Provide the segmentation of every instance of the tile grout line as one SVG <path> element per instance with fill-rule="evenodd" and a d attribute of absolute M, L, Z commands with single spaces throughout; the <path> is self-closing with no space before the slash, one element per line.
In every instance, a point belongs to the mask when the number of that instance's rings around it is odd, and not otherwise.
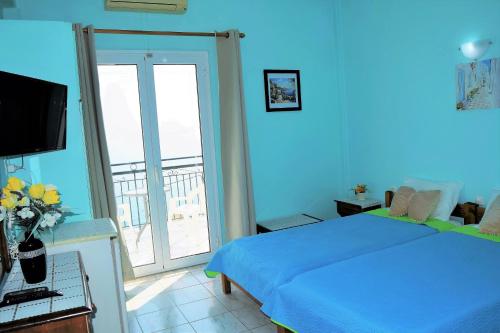
<path fill-rule="evenodd" d="M 177 305 L 175 305 L 178 312 L 181 313 L 182 316 L 185 320 L 188 325 L 189 323 L 189 321 L 185 314 L 179 309 Z"/>
<path fill-rule="evenodd" d="M 195 332 L 199 333 L 192 324 L 215 316 L 207 316 L 190 322 L 180 307 L 186 305 L 211 299 L 221 305 L 224 312 L 215 315 L 220 316 L 228 314 L 234 318 L 240 324 L 246 329 L 246 332 L 251 332 L 256 329 L 269 325 L 271 322 L 249 329 L 244 323 L 234 312 L 244 308 L 252 309 L 251 305 L 243 304 L 241 308 L 231 310 L 219 297 L 215 291 L 213 292 L 207 285 L 212 282 L 215 283 L 214 279 L 204 279 L 201 282 L 192 271 L 202 271 L 202 267 L 198 269 L 176 272 L 172 274 L 159 274 L 153 278 L 140 281 L 136 283 L 132 282 L 128 285 L 133 288 L 142 287 L 147 288 L 147 285 L 149 285 L 159 281 L 163 278 L 173 277 L 178 275 L 183 274 L 183 277 L 189 276 L 198 282 L 192 285 L 170 290 L 166 289 L 167 296 L 170 303 L 169 307 L 174 308 L 180 313 L 186 322 L 186 324 L 176 326 L 162 329 L 156 332 L 159 332 L 165 329 L 170 329 L 187 324 Z M 178 304 L 170 298 L 170 293 L 194 287 L 200 286 L 211 296 L 181 304 Z M 136 313 L 130 312 L 131 318 L 135 320 L 141 332 L 145 332 L 139 321 L 139 317 L 161 311 L 167 309 L 165 308 L 137 315 Z M 127 301 L 131 300 L 127 296 Z M 136 295 L 131 298 L 138 297 Z"/>
<path fill-rule="evenodd" d="M 208 290 L 207 290 L 211 296 L 200 299 L 181 304 L 176 304 L 173 300 L 169 299 L 170 303 L 169 306 L 173 306 L 178 307 L 184 305 L 186 305 L 205 300 L 210 299 L 214 299 L 218 301 L 227 311 L 228 312 L 232 311 L 226 307 L 219 299 Z M 165 310 L 168 308 L 166 306 L 165 308 L 154 310 L 150 312 L 146 312 L 139 315 L 138 315 L 134 313 L 133 315 L 137 317 L 138 317 Z M 172 290 L 165 293 L 167 294 L 171 292 L 197 286 L 202 284 L 198 284 L 191 286 L 188 287 Z M 182 312 L 180 309 L 178 310 Z"/>
<path fill-rule="evenodd" d="M 231 310 L 221 302 L 216 297 L 212 297 L 203 299 L 187 303 L 181 304 L 182 305 L 192 304 L 193 303 L 213 298 L 219 302 L 226 311 L 215 316 L 221 316 L 228 313 L 232 315 L 242 326 L 250 332 L 253 330 L 269 325 L 271 322 L 252 328 L 251 329 L 240 320 L 238 316 L 234 312 L 235 310 Z M 207 319 L 214 316 L 209 316 L 198 319 L 193 321 L 189 321 L 187 317 L 179 307 L 181 305 L 173 304 L 171 304 L 179 311 L 186 321 L 186 324 L 178 325 L 179 326 L 188 324 L 195 332 L 198 332 L 191 323 L 193 323 Z M 137 317 L 140 317 L 134 314 L 133 316 L 139 325 L 141 332 L 145 332 L 144 331 Z M 159 332 L 165 329 L 170 329 L 178 326 L 173 326 L 175 327 L 165 328 L 155 332 Z M 161 311 L 161 310 L 146 313 L 149 314 L 156 312 Z M 245 306 L 240 309 L 242 309 L 246 307 L 250 309 L 252 308 Z M 139 316 L 145 315 L 144 313 Z"/>
<path fill-rule="evenodd" d="M 143 284 L 141 283 L 136 284 L 132 283 L 131 284 L 127 286 L 130 286 L 134 288 L 139 287 L 143 287 Z M 161 279 L 157 279 L 159 280 L 156 280 L 144 282 L 144 284 L 149 284 L 154 283 L 159 281 Z M 187 287 L 183 287 L 175 289 L 169 290 L 171 291 L 183 289 L 191 287 L 192 286 L 185 286 Z M 202 284 L 193 276 L 192 276 L 196 281 L 197 283 L 195 285 L 191 285 L 194 286 L 198 284 Z"/>
<path fill-rule="evenodd" d="M 191 328 L 193 331 L 193 332 L 198 333 L 199 333 L 191 324 L 191 322 L 188 323 L 188 324 Z"/>

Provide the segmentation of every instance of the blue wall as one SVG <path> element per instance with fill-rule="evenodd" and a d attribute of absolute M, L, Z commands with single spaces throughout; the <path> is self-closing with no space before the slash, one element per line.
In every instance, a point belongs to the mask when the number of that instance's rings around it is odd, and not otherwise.
<path fill-rule="evenodd" d="M 208 31 L 238 28 L 248 34 L 242 43 L 244 77 L 250 137 L 251 155 L 258 220 L 303 211 L 325 216 L 334 216 L 333 197 L 347 194 L 347 188 L 357 182 L 369 183 L 374 196 L 381 197 L 384 189 L 399 185 L 406 175 L 440 179 L 462 180 L 466 185 L 461 200 L 475 200 L 476 196 L 487 197 L 491 188 L 500 185 L 500 110 L 455 112 L 455 65 L 467 61 L 458 51 L 458 46 L 465 41 L 489 37 L 495 42 L 487 56 L 500 56 L 500 3 L 496 0 L 423 0 L 419 1 L 399 0 L 315 0 L 313 5 L 305 7 L 299 0 L 255 1 L 237 0 L 192 1 L 186 15 L 171 15 L 104 11 L 102 0 L 75 1 L 49 0 L 42 2 L 17 0 L 18 8 L 5 10 L 5 17 L 41 20 L 54 20 L 92 24 L 98 27 L 162 30 Z M 195 38 L 99 36 L 97 43 L 99 49 L 207 50 L 211 56 L 214 128 L 219 139 L 219 122 L 215 49 L 212 39 Z M 304 112 L 265 114 L 261 71 L 267 68 L 296 68 L 302 70 Z M 58 165 L 40 160 L 32 163 L 41 173 L 58 172 Z M 79 187 L 71 196 L 86 198 L 86 191 Z"/>
<path fill-rule="evenodd" d="M 101 28 L 194 31 L 209 31 L 237 28 L 246 33 L 247 37 L 242 42 L 243 70 L 248 118 L 252 167 L 258 220 L 300 212 L 307 212 L 324 217 L 335 215 L 333 200 L 339 190 L 342 178 L 340 133 L 341 125 L 339 118 L 337 79 L 333 34 L 334 10 L 333 2 L 326 0 L 315 0 L 313 5 L 304 7 L 304 2 L 299 0 L 231 0 L 191 1 L 188 13 L 184 15 L 173 15 L 104 11 L 103 0 L 70 1 L 64 0 L 49 0 L 41 2 L 18 0 L 18 7 L 12 15 L 22 19 L 34 20 L 55 20 L 91 24 Z M 220 136 L 217 90 L 216 59 L 213 39 L 199 38 L 105 36 L 99 35 L 97 42 L 98 49 L 181 50 L 207 50 L 210 56 L 213 94 L 214 124 L 217 140 Z M 263 81 L 263 69 L 300 69 L 302 73 L 303 112 L 265 113 Z M 5 11 L 5 18 L 9 17 L 10 11 Z"/>
<path fill-rule="evenodd" d="M 79 89 L 74 37 L 71 24 L 52 22 L 28 22 L 0 20 L 0 43 L 2 50 L 0 54 L 0 70 L 35 77 L 68 85 L 68 124 L 67 149 L 63 151 L 39 154 L 24 158 L 26 169 L 15 174 L 31 182 L 42 182 L 56 185 L 62 194 L 63 204 L 72 208 L 72 211 L 80 215 L 68 218 L 68 221 L 89 219 L 91 215 L 86 167 L 86 160 L 84 152 L 82 125 L 79 103 L 80 94 Z M 24 124 L 20 124 L 2 124 L 2 126 L 18 126 L 21 136 Z M 16 159 L 11 161 L 20 165 L 20 160 Z"/>
<path fill-rule="evenodd" d="M 360 1 L 342 0 L 339 4 L 340 21 L 335 21 L 341 37 L 341 65 L 344 79 L 342 101 L 348 134 L 344 147 L 347 158 L 347 183 L 367 182 L 378 197 L 390 186 L 398 186 L 406 176 L 417 176 L 438 179 L 462 180 L 465 184 L 462 200 L 475 200 L 478 195 L 487 198 L 492 188 L 500 185 L 500 109 L 460 112 L 455 111 L 455 65 L 467 61 L 458 50 L 459 45 L 467 41 L 491 37 L 494 43 L 486 57 L 500 57 L 500 2 L 496 0 L 421 0 L 417 1 L 385 0 L 368 0 Z"/>

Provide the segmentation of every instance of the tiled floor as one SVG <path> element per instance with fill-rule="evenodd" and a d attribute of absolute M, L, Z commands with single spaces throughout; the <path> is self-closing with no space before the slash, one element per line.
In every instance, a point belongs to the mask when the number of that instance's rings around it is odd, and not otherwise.
<path fill-rule="evenodd" d="M 238 289 L 234 287 L 231 295 L 223 295 L 220 285 L 220 279 L 208 279 L 204 274 L 201 265 L 186 269 L 138 279 L 126 284 L 127 305 L 130 333 L 236 333 L 240 332 L 255 333 L 276 333 L 276 326 L 260 312 L 258 306 Z"/>

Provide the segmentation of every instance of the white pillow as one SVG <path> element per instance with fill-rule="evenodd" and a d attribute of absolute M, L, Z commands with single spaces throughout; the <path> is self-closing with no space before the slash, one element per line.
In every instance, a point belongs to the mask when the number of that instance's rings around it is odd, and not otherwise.
<path fill-rule="evenodd" d="M 411 187 L 418 191 L 435 190 L 441 190 L 441 196 L 438 204 L 431 217 L 445 221 L 448 221 L 458 202 L 461 190 L 463 187 L 463 182 L 440 181 L 436 181 L 414 178 L 407 178 L 404 183 L 405 186 Z"/>
<path fill-rule="evenodd" d="M 500 194 L 500 188 L 496 188 L 498 189 L 493 189 L 491 195 L 490 200 L 486 208 L 486 210 L 488 210 L 496 199 Z"/>
<path fill-rule="evenodd" d="M 484 214 L 485 216 L 487 211 L 488 211 L 495 200 L 500 194 L 500 188 L 496 188 L 498 189 L 493 189 L 491 195 L 490 200 L 487 206 L 486 207 L 485 214 Z M 483 223 L 484 215 L 480 223 L 481 224 Z"/>

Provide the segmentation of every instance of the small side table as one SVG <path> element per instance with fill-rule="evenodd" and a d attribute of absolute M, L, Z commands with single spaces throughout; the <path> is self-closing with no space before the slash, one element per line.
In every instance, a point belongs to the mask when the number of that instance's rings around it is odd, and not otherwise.
<path fill-rule="evenodd" d="M 337 203 L 337 211 L 339 215 L 343 217 L 346 216 L 357 214 L 368 211 L 376 209 L 383 207 L 382 206 L 381 202 L 375 199 L 358 200 L 356 199 L 343 199 L 334 201 Z"/>
<path fill-rule="evenodd" d="M 323 220 L 319 218 L 306 214 L 299 214 L 291 216 L 264 221 L 262 221 L 257 223 L 257 234 L 276 231 L 290 228 L 302 226 L 315 223 L 322 222 Z"/>

